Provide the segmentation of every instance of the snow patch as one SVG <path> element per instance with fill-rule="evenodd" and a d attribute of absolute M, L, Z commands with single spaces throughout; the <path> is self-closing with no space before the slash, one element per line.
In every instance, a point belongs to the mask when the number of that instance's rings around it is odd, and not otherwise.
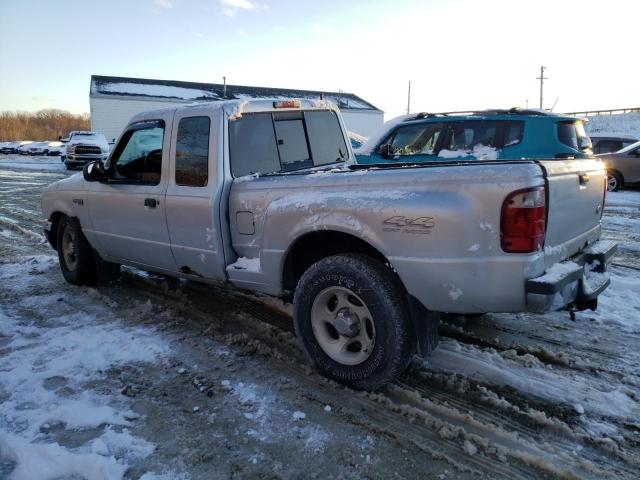
<path fill-rule="evenodd" d="M 258 258 L 239 257 L 234 264 L 230 264 L 227 268 L 227 270 L 243 270 L 251 272 L 259 273 L 261 270 L 260 259 Z"/>
<path fill-rule="evenodd" d="M 464 158 L 471 157 L 478 160 L 497 160 L 499 152 L 496 148 L 479 144 L 470 150 L 464 149 L 452 150 L 442 149 L 438 154 L 439 157 L 448 159 L 459 158 Z"/>

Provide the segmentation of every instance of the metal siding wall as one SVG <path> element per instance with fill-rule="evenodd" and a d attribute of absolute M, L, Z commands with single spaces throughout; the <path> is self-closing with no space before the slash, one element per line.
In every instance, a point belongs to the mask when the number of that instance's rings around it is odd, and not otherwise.
<path fill-rule="evenodd" d="M 146 111 L 173 106 L 177 104 L 183 104 L 187 102 L 166 100 L 168 101 L 128 99 L 101 97 L 90 97 L 91 129 L 99 133 L 103 133 L 109 142 L 118 138 L 124 128 L 132 117 L 137 114 Z M 346 127 L 350 131 L 368 137 L 378 129 L 383 123 L 383 112 L 366 112 L 341 110 Z"/>
<path fill-rule="evenodd" d="M 124 128 L 133 116 L 141 112 L 174 106 L 184 102 L 160 101 L 155 101 L 112 98 L 90 97 L 91 126 L 92 130 L 99 133 L 103 133 L 109 142 L 118 138 Z"/>
<path fill-rule="evenodd" d="M 368 137 L 383 125 L 384 121 L 383 116 L 383 112 L 354 112 L 343 110 L 341 113 L 348 130 L 363 136 Z"/>

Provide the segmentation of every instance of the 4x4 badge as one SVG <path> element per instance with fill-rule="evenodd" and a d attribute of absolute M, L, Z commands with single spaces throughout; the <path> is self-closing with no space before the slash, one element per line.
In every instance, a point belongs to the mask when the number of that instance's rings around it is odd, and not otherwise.
<path fill-rule="evenodd" d="M 416 234 L 430 234 L 432 229 L 436 226 L 433 217 L 424 217 L 410 218 L 402 216 L 393 216 L 383 221 L 384 231 L 387 232 L 399 232 Z"/>

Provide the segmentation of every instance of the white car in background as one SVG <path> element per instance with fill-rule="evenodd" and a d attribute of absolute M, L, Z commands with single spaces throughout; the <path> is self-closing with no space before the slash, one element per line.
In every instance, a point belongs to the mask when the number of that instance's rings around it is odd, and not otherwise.
<path fill-rule="evenodd" d="M 42 141 L 40 142 L 35 142 L 31 143 L 26 147 L 26 151 L 27 151 L 29 155 L 35 156 L 46 155 L 49 150 L 49 141 Z"/>
<path fill-rule="evenodd" d="M 68 139 L 62 141 L 66 143 L 66 151 L 61 157 L 67 169 L 71 169 L 75 167 L 81 167 L 90 162 L 97 160 L 105 161 L 109 153 L 109 146 L 106 139 L 103 134 L 89 131 L 72 131 L 69 135 Z"/>
<path fill-rule="evenodd" d="M 22 141 L 18 143 L 20 144 L 19 145 L 16 150 L 16 153 L 22 155 L 30 155 L 29 150 L 30 146 L 35 142 L 31 141 Z"/>
<path fill-rule="evenodd" d="M 46 155 L 49 156 L 61 156 L 65 154 L 66 150 L 66 146 L 63 142 L 59 141 L 53 141 L 48 143 L 48 151 Z"/>

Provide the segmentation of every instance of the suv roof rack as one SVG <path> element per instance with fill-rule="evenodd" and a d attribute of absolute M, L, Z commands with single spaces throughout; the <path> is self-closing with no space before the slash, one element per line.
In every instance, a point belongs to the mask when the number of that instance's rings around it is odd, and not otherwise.
<path fill-rule="evenodd" d="M 548 111 L 536 109 L 526 109 L 518 107 L 513 107 L 509 109 L 496 109 L 476 110 L 458 111 L 440 112 L 436 113 L 422 112 L 415 115 L 414 119 L 430 118 L 435 117 L 455 115 L 507 115 L 514 114 L 535 115 L 540 116 L 559 115 Z"/>
<path fill-rule="evenodd" d="M 416 115 L 414 119 L 432 118 L 435 117 L 443 116 L 447 116 L 449 114 L 446 112 L 436 113 L 422 112 L 421 112 L 417 114 Z"/>

